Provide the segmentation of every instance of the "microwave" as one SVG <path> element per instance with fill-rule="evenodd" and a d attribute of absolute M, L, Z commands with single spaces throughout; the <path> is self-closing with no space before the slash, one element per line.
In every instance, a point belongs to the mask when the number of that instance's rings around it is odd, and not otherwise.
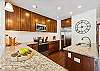
<path fill-rule="evenodd" d="M 46 25 L 40 24 L 36 24 L 36 31 L 41 32 L 46 32 Z"/>

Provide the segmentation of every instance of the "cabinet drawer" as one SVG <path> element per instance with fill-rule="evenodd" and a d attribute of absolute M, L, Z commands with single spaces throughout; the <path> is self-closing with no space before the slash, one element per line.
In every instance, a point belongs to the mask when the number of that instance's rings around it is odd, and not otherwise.
<path fill-rule="evenodd" d="M 72 58 L 74 59 L 75 58 L 82 59 L 82 55 L 76 53 L 72 53 Z"/>
<path fill-rule="evenodd" d="M 72 71 L 82 71 L 82 55 L 76 53 L 72 53 L 72 58 L 73 60 L 71 66 L 72 64 Z"/>

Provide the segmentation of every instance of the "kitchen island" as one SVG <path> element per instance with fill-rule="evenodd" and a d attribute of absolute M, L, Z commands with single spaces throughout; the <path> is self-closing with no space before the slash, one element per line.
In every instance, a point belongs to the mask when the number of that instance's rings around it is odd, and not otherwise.
<path fill-rule="evenodd" d="M 1 67 L 0 71 L 69 71 L 65 69 L 51 60 L 41 54 L 34 50 L 29 47 L 24 43 L 25 44 L 22 44 L 15 46 L 6 47 L 6 53 L 4 57 L 4 59 L 3 57 L 1 63 Z M 11 54 L 16 52 L 19 48 L 23 48 L 22 47 L 28 48 L 33 51 L 33 56 L 31 58 L 24 61 L 15 61 L 15 58 L 10 56 L 12 55 Z"/>
<path fill-rule="evenodd" d="M 86 46 L 82 45 L 84 46 L 78 45 L 79 46 L 75 45 L 72 45 L 68 47 L 64 48 L 64 50 L 66 50 L 77 53 L 83 55 L 96 59 L 98 59 L 98 52 L 97 48 L 96 43 L 92 43 L 91 46 L 92 47 Z"/>
<path fill-rule="evenodd" d="M 70 71 L 99 71 L 97 70 L 98 68 L 98 63 L 97 65 L 98 61 L 98 57 L 99 59 L 98 55 L 98 51 L 95 43 L 92 43 L 90 48 L 89 46 L 84 44 L 82 45 L 72 45 L 68 47 L 64 48 L 64 50 L 66 53 L 66 68 Z"/>

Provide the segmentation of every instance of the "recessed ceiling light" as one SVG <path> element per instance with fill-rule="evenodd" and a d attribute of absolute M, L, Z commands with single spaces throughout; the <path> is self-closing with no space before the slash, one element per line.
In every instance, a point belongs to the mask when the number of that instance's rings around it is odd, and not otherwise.
<path fill-rule="evenodd" d="M 71 10 L 70 14 L 72 15 L 73 13 Z"/>
<path fill-rule="evenodd" d="M 58 16 L 55 18 L 60 19 L 60 17 Z"/>
<path fill-rule="evenodd" d="M 78 9 L 82 8 L 82 5 L 80 5 L 76 8 L 80 8 Z"/>
<path fill-rule="evenodd" d="M 37 8 L 37 5 L 32 5 L 33 8 Z"/>
<path fill-rule="evenodd" d="M 57 10 L 61 10 L 61 7 L 59 6 L 58 5 Z"/>

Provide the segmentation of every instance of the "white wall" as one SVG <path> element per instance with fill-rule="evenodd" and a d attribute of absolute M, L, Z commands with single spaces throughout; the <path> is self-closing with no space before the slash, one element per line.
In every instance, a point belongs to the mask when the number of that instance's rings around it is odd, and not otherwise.
<path fill-rule="evenodd" d="M 0 57 L 5 53 L 4 48 L 5 50 L 5 43 L 4 45 L 5 41 L 5 39 L 4 41 L 5 37 L 4 33 L 5 29 L 5 9 L 4 11 L 5 0 L 0 0 Z"/>
<path fill-rule="evenodd" d="M 61 21 L 59 19 L 57 22 L 57 33 L 53 33 L 45 32 L 32 32 L 18 31 L 6 31 L 6 35 L 7 34 L 12 37 L 16 37 L 16 41 L 19 42 L 23 43 L 24 42 L 28 42 L 33 41 L 33 37 L 45 37 L 43 38 L 48 37 L 48 40 L 51 41 L 53 40 L 53 36 L 56 36 L 56 39 L 59 40 L 60 40 L 60 33 Z"/>
<path fill-rule="evenodd" d="M 96 43 L 96 9 L 95 9 L 88 11 L 84 13 L 79 14 L 74 16 L 72 16 L 72 44 L 76 44 L 80 42 L 81 42 L 83 41 L 81 41 L 82 37 L 86 36 L 90 38 L 92 43 Z M 81 20 L 88 20 L 91 24 L 91 28 L 88 32 L 84 34 L 80 34 L 75 31 L 75 24 L 79 21 Z M 88 40 L 84 41 L 84 42 L 88 42 Z"/>
<path fill-rule="evenodd" d="M 97 18 L 97 24 L 100 23 L 100 18 Z"/>
<path fill-rule="evenodd" d="M 57 36 L 60 41 L 60 50 L 61 48 L 61 20 L 57 20 Z"/>

